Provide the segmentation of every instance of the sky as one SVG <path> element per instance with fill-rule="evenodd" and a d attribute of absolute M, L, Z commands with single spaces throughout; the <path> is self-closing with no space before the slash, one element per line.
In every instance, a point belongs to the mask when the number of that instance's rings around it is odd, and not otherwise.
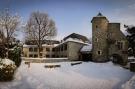
<path fill-rule="evenodd" d="M 9 8 L 11 12 L 16 13 L 17 13 L 20 15 L 22 24 L 26 24 L 27 20 L 28 21 L 30 14 L 34 11 L 38 11 L 46 13 L 48 13 L 51 19 L 52 18 L 55 22 L 57 30 L 57 35 L 56 39 L 61 40 L 66 36 L 72 33 L 77 33 L 86 36 L 87 38 L 91 38 L 92 36 L 92 31 L 91 22 L 92 18 L 98 14 L 100 12 L 105 16 L 107 17 L 110 22 L 117 22 L 121 23 L 121 30 L 124 31 L 124 27 L 123 26 L 124 24 L 131 25 L 135 25 L 135 0 L 0 0 L 0 9 L 1 11 L 6 8 Z M 24 34 L 21 33 L 23 32 L 18 32 L 18 39 L 24 40 Z"/>

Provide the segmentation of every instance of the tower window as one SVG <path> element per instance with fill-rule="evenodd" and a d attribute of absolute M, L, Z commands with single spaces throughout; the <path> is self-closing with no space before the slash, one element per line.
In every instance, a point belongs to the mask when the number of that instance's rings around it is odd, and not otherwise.
<path fill-rule="evenodd" d="M 102 51 L 100 50 L 96 52 L 98 53 L 96 54 L 101 55 L 102 53 Z"/>
<path fill-rule="evenodd" d="M 95 41 L 98 42 L 98 38 L 95 38 Z"/>
<path fill-rule="evenodd" d="M 97 28 L 98 28 L 97 24 L 96 27 Z"/>

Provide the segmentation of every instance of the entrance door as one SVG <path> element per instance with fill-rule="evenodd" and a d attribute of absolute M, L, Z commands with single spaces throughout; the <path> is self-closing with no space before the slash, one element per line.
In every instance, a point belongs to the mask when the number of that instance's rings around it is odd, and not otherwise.
<path fill-rule="evenodd" d="M 82 54 L 82 60 L 85 61 L 92 61 L 92 54 Z"/>

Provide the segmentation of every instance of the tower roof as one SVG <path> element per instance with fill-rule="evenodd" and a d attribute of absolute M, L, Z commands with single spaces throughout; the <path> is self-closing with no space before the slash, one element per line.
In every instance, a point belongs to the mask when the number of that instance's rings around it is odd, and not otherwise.
<path fill-rule="evenodd" d="M 91 21 L 91 22 L 96 19 L 96 20 L 99 19 L 105 19 L 109 22 L 107 18 L 105 16 L 104 17 L 100 11 L 97 15 L 98 16 L 93 17 Z"/>
<path fill-rule="evenodd" d="M 100 11 L 97 16 L 98 17 L 103 17 L 102 13 Z"/>

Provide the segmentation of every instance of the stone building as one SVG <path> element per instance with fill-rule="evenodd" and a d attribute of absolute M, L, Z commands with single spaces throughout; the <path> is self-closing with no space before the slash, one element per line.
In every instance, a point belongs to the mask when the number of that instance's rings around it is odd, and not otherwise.
<path fill-rule="evenodd" d="M 50 41 L 52 40 L 48 41 L 46 40 L 42 46 L 42 50 L 40 54 L 42 58 L 54 58 L 52 59 L 59 58 L 66 58 L 72 61 L 75 60 L 82 60 L 82 58 L 80 52 L 82 53 L 85 51 L 83 47 L 86 46 L 90 45 L 89 44 L 88 42 L 90 41 L 84 36 L 74 33 L 71 34 L 64 38 L 63 39 L 61 42 L 57 41 Z M 35 45 L 34 41 L 31 40 L 31 41 L 24 42 L 26 43 L 23 45 L 23 51 L 24 57 L 31 58 L 37 58 L 38 56 L 38 49 L 37 45 Z M 83 48 L 82 52 L 81 51 L 82 47 Z"/>
<path fill-rule="evenodd" d="M 55 57 L 66 57 L 70 60 L 73 61 L 78 60 L 82 60 L 80 53 L 81 50 L 83 46 L 85 46 L 89 45 L 88 40 L 86 37 L 75 33 L 73 33 L 64 38 L 62 42 L 58 45 L 55 47 L 54 48 L 55 51 L 56 49 L 56 53 L 54 54 L 58 55 Z"/>
<path fill-rule="evenodd" d="M 53 48 L 61 42 L 54 40 L 44 40 L 43 43 L 42 48 L 40 54 L 40 55 L 42 58 L 46 57 L 44 58 L 49 58 L 53 57 L 55 53 L 54 54 Z M 37 58 L 38 56 L 38 47 L 34 42 L 36 41 L 31 41 L 33 40 L 29 41 L 26 41 L 24 45 L 23 46 L 23 53 L 24 57 L 33 58 Z"/>
<path fill-rule="evenodd" d="M 120 27 L 120 23 L 110 23 L 108 19 L 100 13 L 95 17 L 94 16 L 91 22 L 92 22 L 92 55 L 93 61 L 102 62 L 107 61 L 110 59 L 108 58 L 113 58 L 113 61 L 118 61 L 122 63 L 126 63 L 127 61 L 128 53 L 127 55 L 128 45 L 128 41 L 126 39 L 125 35 L 121 32 Z M 116 60 L 117 59 L 119 60 Z"/>

